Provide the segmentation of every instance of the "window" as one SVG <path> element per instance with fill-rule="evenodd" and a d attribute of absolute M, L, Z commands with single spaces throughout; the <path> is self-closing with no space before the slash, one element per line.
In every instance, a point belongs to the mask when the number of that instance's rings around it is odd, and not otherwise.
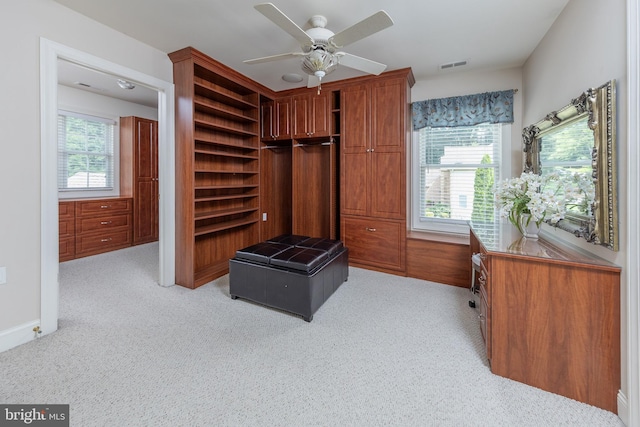
<path fill-rule="evenodd" d="M 92 191 L 113 192 L 115 185 L 114 181 L 115 169 L 114 141 L 115 125 L 114 120 L 63 111 L 59 111 L 58 120 L 58 188 L 60 192 L 85 191 Z"/>
<path fill-rule="evenodd" d="M 417 139 L 413 153 L 413 169 L 412 228 L 425 230 L 458 233 L 468 233 L 468 222 L 493 224 L 498 217 L 494 201 L 494 183 L 501 179 L 502 148 L 504 131 L 510 129 L 510 125 L 483 123 L 475 126 L 423 128 L 414 134 Z"/>
<path fill-rule="evenodd" d="M 559 173 L 567 175 L 567 179 L 573 176 L 587 196 L 583 203 L 568 207 L 571 212 L 584 215 L 592 215 L 590 204 L 594 197 L 595 190 L 592 177 L 592 154 L 594 146 L 594 137 L 593 132 L 588 126 L 588 117 L 584 114 L 574 121 L 563 125 L 558 128 L 552 128 L 549 132 L 541 133 L 539 138 L 541 174 Z M 558 188 L 557 192 L 562 192 L 563 188 Z"/>

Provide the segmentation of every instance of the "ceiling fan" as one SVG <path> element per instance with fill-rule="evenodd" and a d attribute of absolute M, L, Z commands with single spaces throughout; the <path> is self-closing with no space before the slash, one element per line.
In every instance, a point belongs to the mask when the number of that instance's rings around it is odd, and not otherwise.
<path fill-rule="evenodd" d="M 378 75 L 386 69 L 386 65 L 341 51 L 340 49 L 347 45 L 360 40 L 393 25 L 393 21 L 387 13 L 381 10 L 365 19 L 337 33 L 325 28 L 327 20 L 324 16 L 314 15 L 308 20 L 312 28 L 305 31 L 284 14 L 273 3 L 262 3 L 253 7 L 297 40 L 301 46 L 301 51 L 258 58 L 243 61 L 248 64 L 254 64 L 297 57 L 302 57 L 302 70 L 309 75 L 308 87 L 318 87 L 319 91 L 322 78 L 337 68 L 338 64 L 371 74 Z"/>

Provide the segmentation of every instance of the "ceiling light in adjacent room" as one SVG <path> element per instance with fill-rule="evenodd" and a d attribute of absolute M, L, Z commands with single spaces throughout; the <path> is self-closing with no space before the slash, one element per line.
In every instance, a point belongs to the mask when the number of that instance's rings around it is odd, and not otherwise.
<path fill-rule="evenodd" d="M 117 81 L 118 84 L 122 89 L 131 90 L 135 88 L 135 85 L 127 80 L 119 79 Z"/>

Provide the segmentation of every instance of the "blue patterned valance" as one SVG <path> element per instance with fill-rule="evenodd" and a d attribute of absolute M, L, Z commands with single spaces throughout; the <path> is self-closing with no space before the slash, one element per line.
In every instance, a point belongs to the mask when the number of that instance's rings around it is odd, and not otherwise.
<path fill-rule="evenodd" d="M 445 127 L 470 126 L 482 123 L 513 123 L 513 99 L 514 89 L 496 92 L 489 92 L 464 96 L 434 99 L 416 102 L 412 104 L 413 125 L 414 131 L 426 127 Z"/>

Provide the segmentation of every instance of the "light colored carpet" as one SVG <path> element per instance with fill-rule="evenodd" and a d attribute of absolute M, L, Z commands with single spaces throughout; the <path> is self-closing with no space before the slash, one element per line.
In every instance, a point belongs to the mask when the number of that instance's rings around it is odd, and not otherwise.
<path fill-rule="evenodd" d="M 310 324 L 299 317 L 228 296 L 228 275 L 192 291 L 178 286 L 163 288 L 157 285 L 157 244 L 149 244 L 60 264 L 60 331 L 0 354 L 0 403 L 69 403 L 72 426 L 582 426 L 623 426 L 615 414 L 491 374 L 485 358 L 475 310 L 468 307 L 469 292 L 465 289 L 352 268 L 348 279 L 318 311 Z"/>

